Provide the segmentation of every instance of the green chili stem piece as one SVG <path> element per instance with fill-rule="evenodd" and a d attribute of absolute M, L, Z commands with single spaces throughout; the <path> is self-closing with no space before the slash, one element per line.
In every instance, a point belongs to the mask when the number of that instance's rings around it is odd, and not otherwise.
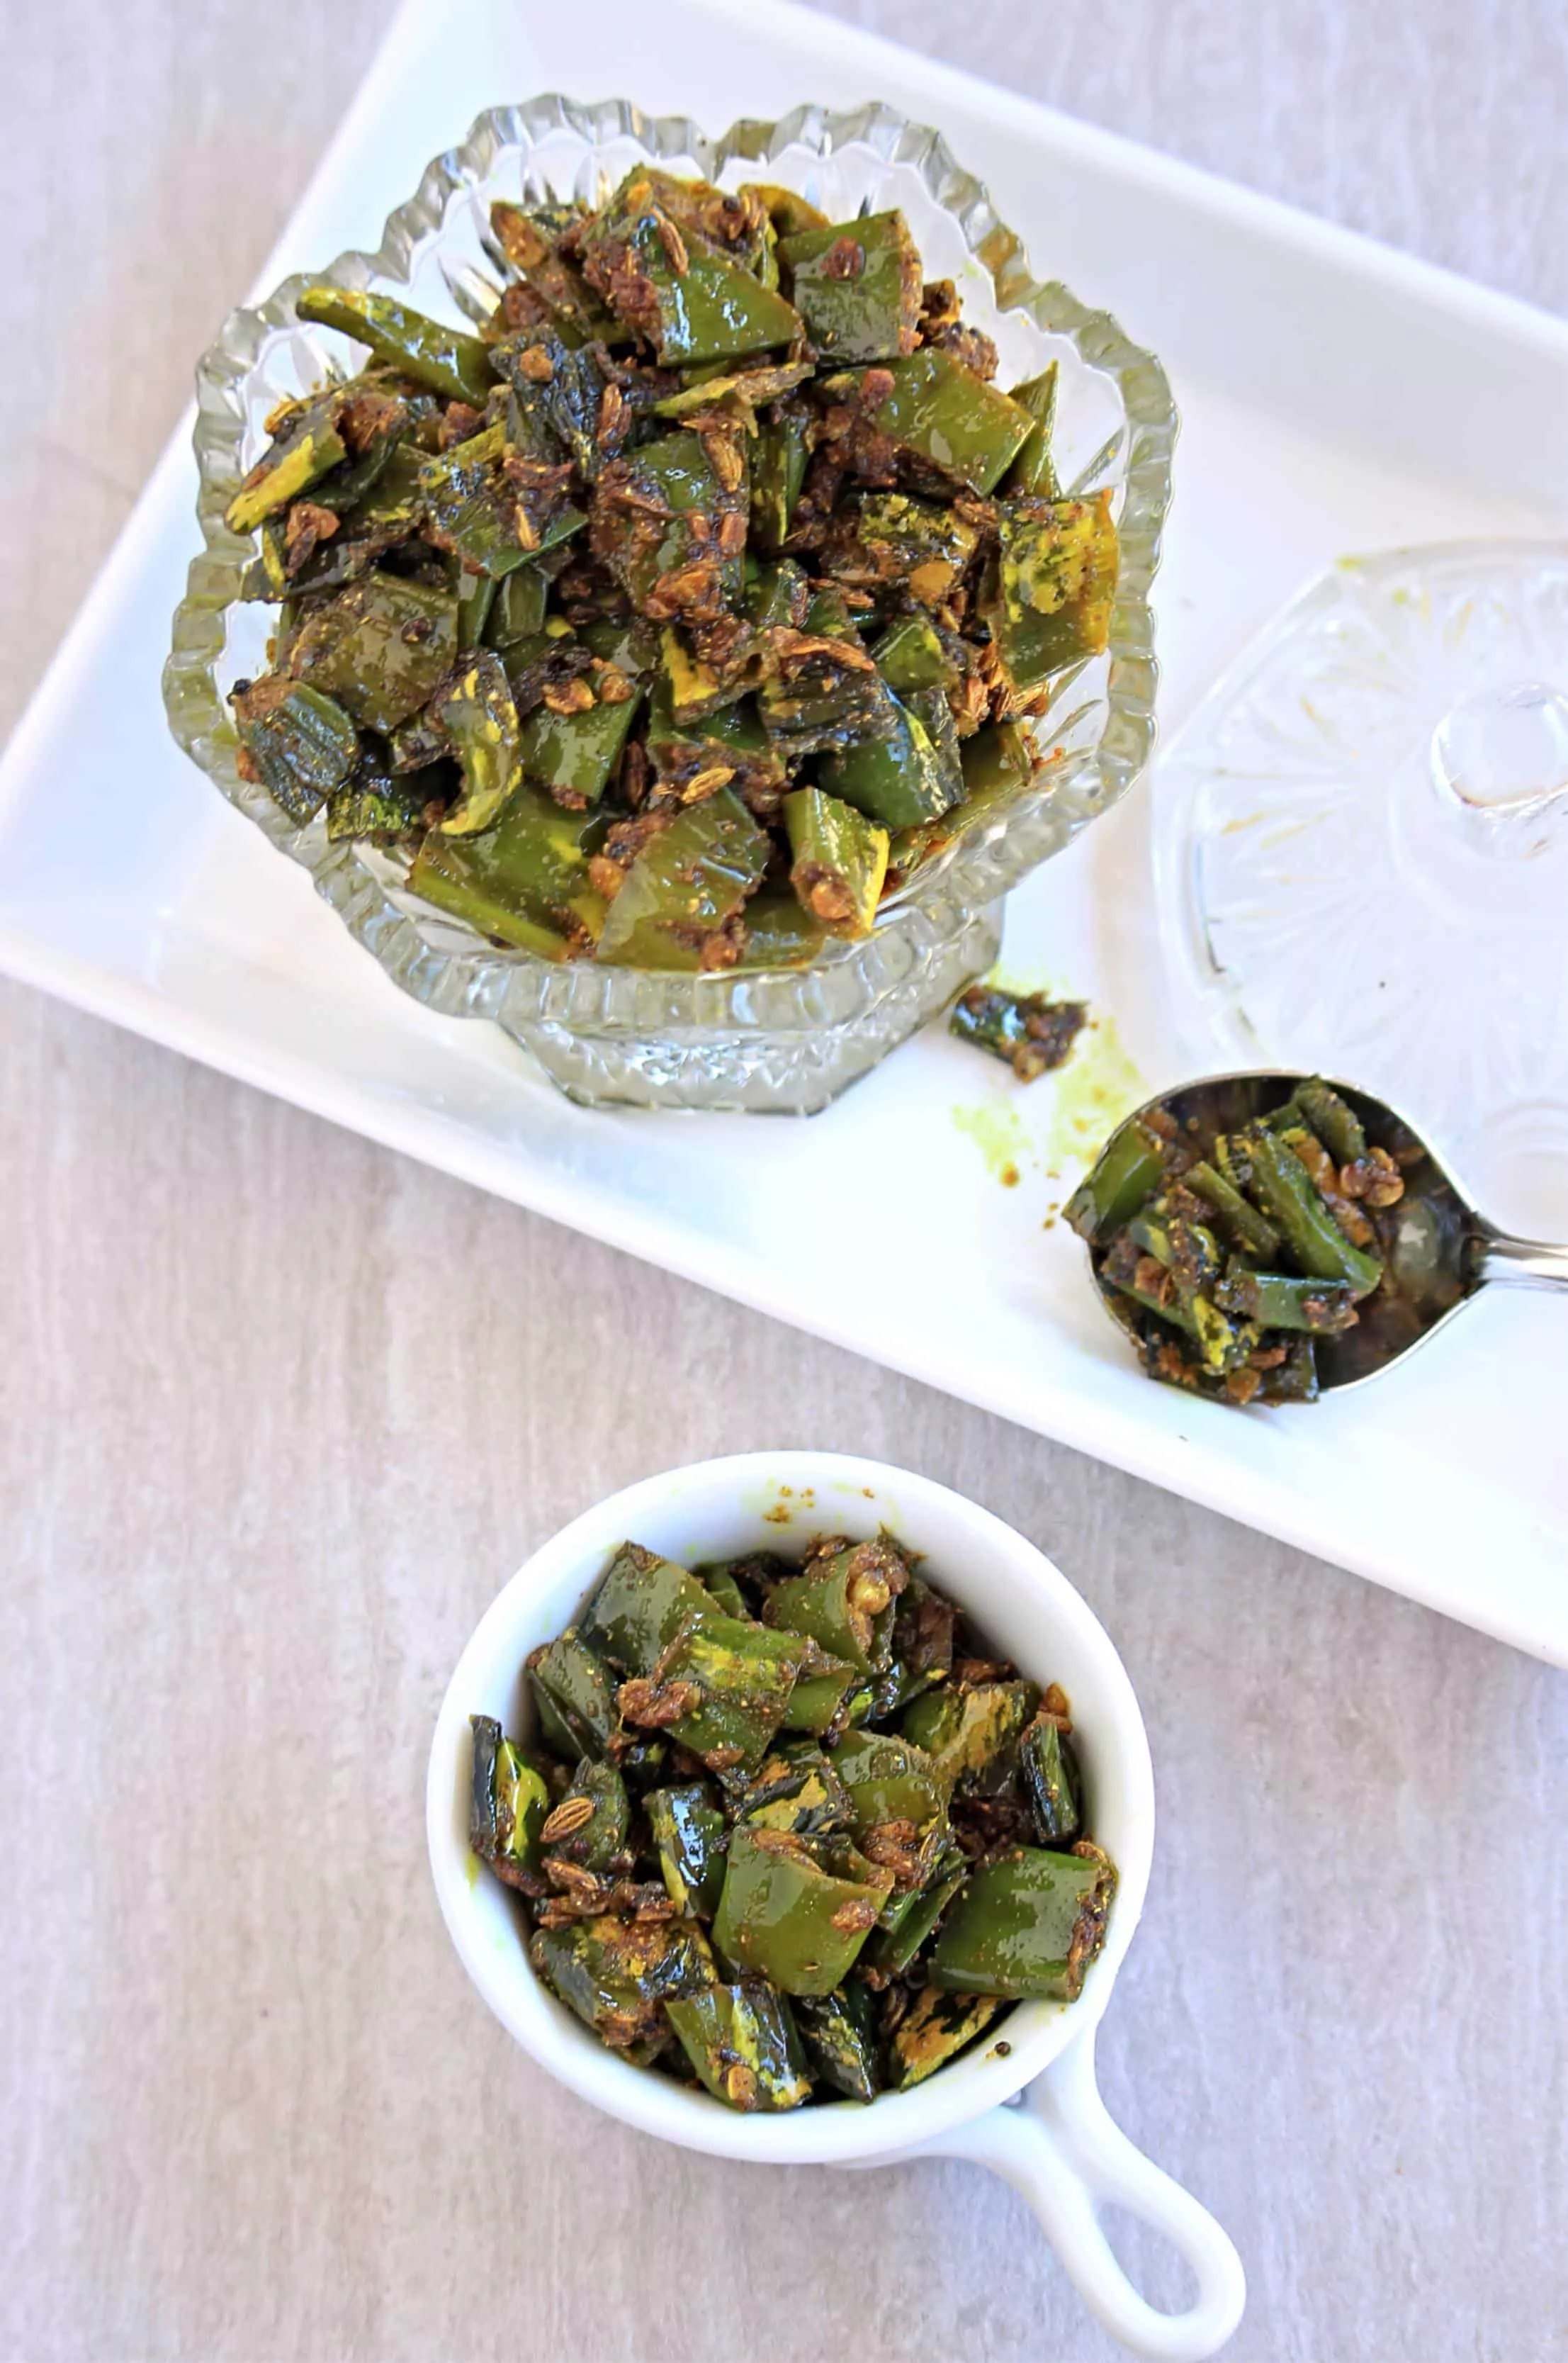
<path fill-rule="evenodd" d="M 446 326 L 388 296 L 327 285 L 303 290 L 294 305 L 299 319 L 337 330 L 368 345 L 376 357 L 439 394 L 483 408 L 492 382 L 488 347 L 476 337 Z"/>

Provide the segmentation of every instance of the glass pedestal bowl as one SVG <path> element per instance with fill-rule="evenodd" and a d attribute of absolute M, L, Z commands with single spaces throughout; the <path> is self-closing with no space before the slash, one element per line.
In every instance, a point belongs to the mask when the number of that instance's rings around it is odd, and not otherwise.
<path fill-rule="evenodd" d="M 555 965 L 488 941 L 408 893 L 404 855 L 327 840 L 322 817 L 296 829 L 260 788 L 240 779 L 226 694 L 235 681 L 260 672 L 277 610 L 236 596 L 251 546 L 225 528 L 223 508 L 266 441 L 262 421 L 279 400 L 357 366 L 359 349 L 337 332 L 299 323 L 293 306 L 307 278 L 288 280 L 264 305 L 235 313 L 198 368 L 199 517 L 206 539 L 175 621 L 163 692 L 173 735 L 233 804 L 296 861 L 395 983 L 437 1012 L 491 1018 L 528 1048 L 559 1088 L 582 1104 L 814 1113 L 875 1064 L 996 957 L 1001 895 L 1125 793 L 1152 750 L 1155 676 L 1149 595 L 1168 497 L 1176 416 L 1164 372 L 1106 316 L 1032 275 L 1021 246 L 937 134 L 877 105 L 838 114 L 804 106 L 778 123 L 745 120 L 713 141 L 687 118 L 649 118 L 624 101 L 585 106 L 554 94 L 482 115 L 464 144 L 432 161 L 413 198 L 391 216 L 378 252 L 345 254 L 314 281 L 398 293 L 435 316 L 487 317 L 500 289 L 485 235 L 491 199 L 599 198 L 642 159 L 731 186 L 759 176 L 797 188 L 834 217 L 902 207 L 929 276 L 955 279 L 968 318 L 997 340 L 1003 385 L 1060 363 L 1055 452 L 1063 483 L 1075 494 L 1110 488 L 1121 537 L 1121 574 L 1108 653 L 1059 676 L 1051 710 L 1033 726 L 1046 765 L 1013 800 L 978 815 L 887 904 L 868 939 L 834 946 L 807 968 L 670 975 L 587 962 Z"/>

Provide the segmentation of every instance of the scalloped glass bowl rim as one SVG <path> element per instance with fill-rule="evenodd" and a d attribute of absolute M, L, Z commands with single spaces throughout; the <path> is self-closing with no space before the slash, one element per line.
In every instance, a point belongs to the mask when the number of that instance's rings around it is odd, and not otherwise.
<path fill-rule="evenodd" d="M 1129 342 L 1110 315 L 1087 309 L 1063 284 L 1034 280 L 1021 240 L 998 219 L 982 183 L 958 166 L 941 134 L 878 104 L 841 112 L 807 104 L 776 122 L 743 117 L 714 141 L 686 116 L 650 117 L 624 99 L 589 106 L 549 94 L 480 115 L 463 143 L 431 161 L 414 196 L 389 216 L 378 251 L 346 250 L 326 270 L 288 277 L 262 305 L 237 309 L 198 365 L 195 445 L 201 478 L 197 507 L 205 539 L 177 615 L 162 687 L 172 735 L 231 802 L 305 869 L 358 938 L 419 1000 L 492 1014 L 532 987 L 534 1020 L 570 1026 L 646 1024 L 633 1009 L 657 995 L 663 1023 L 750 1029 L 821 1023 L 819 986 L 835 1002 L 874 996 L 909 972 L 933 924 L 953 926 L 996 899 L 1126 793 L 1153 751 L 1155 669 L 1148 594 L 1158 562 L 1177 416 L 1159 362 Z M 758 165 L 803 146 L 825 160 L 867 146 L 883 165 L 912 165 L 991 279 L 998 312 L 1022 314 L 1041 333 L 1068 339 L 1086 365 L 1114 382 L 1123 406 L 1126 445 L 1119 586 L 1110 635 L 1105 722 L 1098 743 L 1063 759 L 1032 786 L 979 816 L 885 905 L 869 937 L 833 946 L 801 967 L 690 974 L 584 962 L 551 963 L 490 941 L 423 905 L 418 920 L 394 898 L 355 842 L 330 844 L 319 821 L 296 830 L 259 786 L 242 781 L 216 678 L 228 615 L 254 543 L 230 534 L 221 515 L 239 474 L 245 416 L 235 397 L 272 331 L 295 327 L 293 301 L 306 284 L 408 284 L 419 251 L 443 237 L 452 199 L 492 172 L 500 151 L 526 152 L 563 129 L 593 149 L 629 139 L 655 160 L 689 160 L 714 179 L 733 159 Z"/>

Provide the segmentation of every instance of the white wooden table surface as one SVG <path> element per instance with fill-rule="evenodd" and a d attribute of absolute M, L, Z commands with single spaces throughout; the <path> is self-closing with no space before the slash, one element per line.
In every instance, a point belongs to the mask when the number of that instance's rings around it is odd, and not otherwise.
<path fill-rule="evenodd" d="M 646 2144 L 553 2088 L 491 2023 L 446 1947 L 424 1868 L 419 1792 L 434 1704 L 478 1611 L 532 1546 L 597 1494 L 675 1460 L 767 1443 L 847 1442 L 967 1490 L 1043 1540 L 1106 1619 L 1143 1693 L 1164 1816 L 1150 1908 L 1100 2045 L 1108 2096 L 1133 2136 L 1216 2208 L 1243 2250 L 1253 2291 L 1236 2363 L 1538 2363 L 1568 2354 L 1568 2070 L 1564 2064 L 1568 1696 L 1561 1677 L 1342 1574 L 389 1154 L 20 989 L 0 987 L 0 2356 L 6 2358 L 538 2357 L 540 2363 L 861 2362 L 1093 2363 L 1110 2355 L 1011 2194 L 957 2164 L 847 2178 L 745 2173 Z M 5 517 L 0 727 L 14 719 L 184 400 L 192 359 L 257 268 L 370 55 L 386 12 L 372 0 L 5 0 L 0 199 L 11 242 L 0 436 Z M 1568 307 L 1568 18 L 1558 0 L 838 0 L 845 15 L 1541 302 Z"/>

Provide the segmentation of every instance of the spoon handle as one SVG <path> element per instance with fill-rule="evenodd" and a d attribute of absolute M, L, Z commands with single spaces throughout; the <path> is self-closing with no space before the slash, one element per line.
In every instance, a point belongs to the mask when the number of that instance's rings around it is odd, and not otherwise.
<path fill-rule="evenodd" d="M 1481 1263 L 1481 1277 L 1485 1281 L 1529 1286 L 1568 1286 L 1568 1247 L 1518 1238 L 1496 1233 L 1488 1239 Z"/>

